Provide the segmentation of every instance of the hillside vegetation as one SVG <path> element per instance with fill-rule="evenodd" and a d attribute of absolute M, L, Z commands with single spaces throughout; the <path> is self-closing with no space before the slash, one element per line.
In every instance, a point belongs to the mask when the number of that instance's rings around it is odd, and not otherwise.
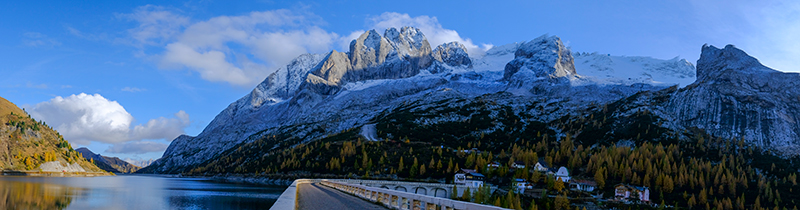
<path fill-rule="evenodd" d="M 530 169 L 540 158 L 552 166 L 566 166 L 573 177 L 597 181 L 605 197 L 613 197 L 614 185 L 623 183 L 650 187 L 653 204 L 665 206 L 670 205 L 686 209 L 755 209 L 794 208 L 798 203 L 797 171 L 800 167 L 800 157 L 779 157 L 768 151 L 744 144 L 742 139 L 725 139 L 711 136 L 698 129 L 675 132 L 662 127 L 663 120 L 643 109 L 623 105 L 625 100 L 634 100 L 636 96 L 614 103 L 595 106 L 579 116 L 567 116 L 551 122 L 539 122 L 521 112 L 516 112 L 487 96 L 476 101 L 443 101 L 437 105 L 409 103 L 380 114 L 376 120 L 380 141 L 366 141 L 355 128 L 312 141 L 305 141 L 291 136 L 292 128 L 283 129 L 284 133 L 267 136 L 224 152 L 218 157 L 183 173 L 190 175 L 241 174 L 254 176 L 303 177 L 351 177 L 446 182 L 452 182 L 452 174 L 460 168 L 477 169 L 487 176 L 488 182 L 507 189 L 512 183 L 513 178 L 523 178 L 549 190 L 556 199 L 501 194 L 488 196 L 460 198 L 477 202 L 516 208 L 529 208 L 532 202 L 546 210 L 563 206 L 566 198 L 575 196 L 554 183 L 552 177 L 527 170 L 515 170 L 508 166 L 515 161 L 523 161 Z M 488 168 L 487 164 L 494 161 L 501 163 L 502 167 L 496 169 Z M 451 116 L 454 120 L 435 120 L 442 116 Z M 532 101 L 528 109 L 537 109 L 538 104 Z M 586 201 L 570 200 L 579 204 Z"/>
<path fill-rule="evenodd" d="M 45 162 L 57 161 L 64 165 L 76 163 L 88 172 L 105 172 L 84 159 L 77 151 L 73 150 L 69 143 L 56 131 L 41 121 L 37 121 L 29 116 L 26 112 L 7 100 L 0 97 L 0 169 L 4 170 L 25 171 L 38 171 L 38 167 Z"/>

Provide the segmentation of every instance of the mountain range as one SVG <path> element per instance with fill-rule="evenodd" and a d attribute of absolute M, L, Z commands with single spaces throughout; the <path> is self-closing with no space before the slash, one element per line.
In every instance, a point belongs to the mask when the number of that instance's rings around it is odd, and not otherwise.
<path fill-rule="evenodd" d="M 724 139 L 742 139 L 745 143 L 782 156 L 796 156 L 800 144 L 799 93 L 796 88 L 799 74 L 776 71 L 766 67 L 740 49 L 730 45 L 720 48 L 704 44 L 696 68 L 692 63 L 678 58 L 663 60 L 646 57 L 614 56 L 607 54 L 572 52 L 558 37 L 545 35 L 526 42 L 508 44 L 492 48 L 480 56 L 471 56 L 463 45 L 456 42 L 446 43 L 433 48 L 419 29 L 409 27 L 387 29 L 382 35 L 374 30 L 367 31 L 349 44 L 349 52 L 332 51 L 326 54 L 303 54 L 270 75 L 251 92 L 228 106 L 197 136 L 180 135 L 170 145 L 162 157 L 141 171 L 147 173 L 181 173 L 219 158 L 254 141 L 268 139 L 266 148 L 283 148 L 314 141 L 333 134 L 358 129 L 362 137 L 369 140 L 399 139 L 412 134 L 387 131 L 414 128 L 428 128 L 451 123 L 471 122 L 477 119 L 486 122 L 485 126 L 471 128 L 460 134 L 477 136 L 489 133 L 515 132 L 526 133 L 525 129 L 542 124 L 558 136 L 570 135 L 581 141 L 604 141 L 621 142 L 643 138 L 655 140 L 672 138 L 683 139 L 702 134 Z M 643 113 L 653 117 L 649 125 L 668 132 L 636 134 L 626 132 L 631 120 L 614 120 L 602 130 L 580 124 L 602 112 L 615 119 L 635 118 Z M 400 112 L 414 117 L 403 117 Z"/>
<path fill-rule="evenodd" d="M 131 173 L 135 172 L 141 168 L 141 167 L 132 164 L 122 160 L 117 157 L 113 157 L 103 156 L 99 154 L 96 154 L 87 148 L 83 147 L 76 149 L 85 159 L 90 161 L 96 165 L 100 168 L 106 171 L 116 173 Z"/>

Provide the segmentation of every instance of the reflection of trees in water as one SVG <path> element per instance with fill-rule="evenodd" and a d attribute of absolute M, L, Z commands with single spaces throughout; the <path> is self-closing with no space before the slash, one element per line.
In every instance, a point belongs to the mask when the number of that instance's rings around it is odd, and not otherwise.
<path fill-rule="evenodd" d="M 11 182 L 0 181 L 0 209 L 63 209 L 70 205 L 73 196 L 79 190 L 75 188 L 59 185 L 43 183 Z"/>

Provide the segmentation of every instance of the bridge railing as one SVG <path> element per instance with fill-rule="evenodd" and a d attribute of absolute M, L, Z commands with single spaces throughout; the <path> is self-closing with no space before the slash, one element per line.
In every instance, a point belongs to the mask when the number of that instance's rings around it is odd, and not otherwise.
<path fill-rule="evenodd" d="M 428 210 L 433 209 L 458 210 L 500 210 L 505 208 L 455 200 L 405 192 L 381 188 L 372 187 L 356 184 L 340 182 L 333 180 L 323 180 L 319 183 L 362 198 L 371 201 L 376 202 L 393 209 L 424 209 Z"/>

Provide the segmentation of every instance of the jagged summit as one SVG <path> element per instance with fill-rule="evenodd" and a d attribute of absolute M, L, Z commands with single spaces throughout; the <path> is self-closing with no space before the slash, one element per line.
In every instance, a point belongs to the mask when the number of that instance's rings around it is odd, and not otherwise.
<path fill-rule="evenodd" d="M 508 63 L 505 68 L 504 79 L 509 80 L 519 72 L 531 73 L 536 78 L 557 78 L 577 75 L 574 65 L 574 61 L 572 54 L 568 48 L 564 46 L 560 38 L 556 36 L 550 36 L 544 35 L 520 45 L 515 52 L 515 59 Z"/>
<path fill-rule="evenodd" d="M 721 74 L 728 73 L 752 74 L 755 73 L 773 73 L 778 71 L 769 68 L 761 64 L 758 60 L 732 45 L 726 45 L 722 50 L 712 45 L 705 44 L 702 48 L 701 55 L 697 62 L 697 78 L 698 82 L 702 82 L 716 78 L 720 78 Z"/>
<path fill-rule="evenodd" d="M 418 28 L 404 27 L 399 30 L 392 28 L 386 29 L 383 36 L 379 35 L 375 30 L 369 30 L 350 43 L 350 53 L 345 53 L 333 51 L 324 59 L 323 63 L 311 72 L 302 86 L 310 92 L 325 95 L 333 95 L 342 89 L 344 83 L 378 79 L 394 79 L 411 77 L 418 74 L 422 69 L 426 69 L 432 65 L 434 59 L 431 54 L 431 47 L 423 33 Z"/>

